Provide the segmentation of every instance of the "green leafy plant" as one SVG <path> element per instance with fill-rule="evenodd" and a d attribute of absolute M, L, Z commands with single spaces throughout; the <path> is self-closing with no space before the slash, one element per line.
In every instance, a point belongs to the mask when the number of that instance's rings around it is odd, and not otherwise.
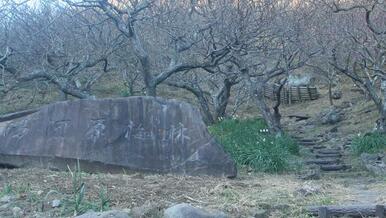
<path fill-rule="evenodd" d="M 352 144 L 352 150 L 354 154 L 359 156 L 360 154 L 365 153 L 376 153 L 384 151 L 386 151 L 386 135 L 381 133 L 372 133 L 362 136 L 358 136 L 353 139 Z"/>
<path fill-rule="evenodd" d="M 105 189 L 101 189 L 98 194 L 99 198 L 99 211 L 105 211 L 109 209 L 110 207 L 110 196 L 108 194 L 107 188 Z"/>
<path fill-rule="evenodd" d="M 120 96 L 124 97 L 128 97 L 133 95 L 129 92 L 129 90 L 128 89 L 122 89 L 120 92 Z"/>
<path fill-rule="evenodd" d="M 83 179 L 83 174 L 81 170 L 79 160 L 74 170 L 68 167 L 71 179 L 72 188 L 71 193 L 71 197 L 64 199 L 65 205 L 63 208 L 62 215 L 67 215 L 71 213 L 75 215 L 79 215 L 84 213 L 89 210 L 98 211 L 104 211 L 109 210 L 110 206 L 110 198 L 108 194 L 107 189 L 101 189 L 98 193 L 98 200 L 89 201 L 85 199 L 86 193 L 86 184 Z"/>
<path fill-rule="evenodd" d="M 276 137 L 268 133 L 267 126 L 263 120 L 259 119 L 247 119 L 245 120 L 229 119 L 221 122 L 209 128 L 210 132 L 223 144 L 226 151 L 231 154 L 231 155 L 239 166 L 248 166 L 252 168 L 256 171 L 267 172 L 284 172 L 282 171 L 293 169 L 294 155 L 299 154 L 299 148 L 295 141 L 288 136 Z"/>
<path fill-rule="evenodd" d="M 82 177 L 82 173 L 80 167 L 79 160 L 74 171 L 70 171 L 72 170 L 68 167 L 71 176 L 72 182 L 72 191 L 74 207 L 74 215 L 78 215 L 78 214 L 82 213 L 82 203 L 84 198 L 85 190 L 85 184 L 83 181 Z"/>
<path fill-rule="evenodd" d="M 14 191 L 12 185 L 8 184 L 6 184 L 0 193 L 0 197 L 2 197 L 6 195 L 8 195 L 14 193 Z"/>

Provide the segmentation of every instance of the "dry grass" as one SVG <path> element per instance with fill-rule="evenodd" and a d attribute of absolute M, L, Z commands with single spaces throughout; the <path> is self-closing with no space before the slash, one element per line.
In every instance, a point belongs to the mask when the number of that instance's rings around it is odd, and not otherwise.
<path fill-rule="evenodd" d="M 159 175 L 137 174 L 128 175 L 122 174 L 83 174 L 86 190 L 86 200 L 93 202 L 98 202 L 98 195 L 101 189 L 107 189 L 110 200 L 111 207 L 120 209 L 131 208 L 150 203 L 161 210 L 172 204 L 186 202 L 197 206 L 225 211 L 233 217 L 246 217 L 252 208 L 260 208 L 271 209 L 272 217 L 306 217 L 303 208 L 310 205 L 331 204 L 343 204 L 347 202 L 358 202 L 362 199 L 356 199 L 358 192 L 358 184 L 367 185 L 366 190 L 377 193 L 381 196 L 386 196 L 386 181 L 379 179 L 375 181 L 365 178 L 335 178 L 327 177 L 318 181 L 304 181 L 297 179 L 295 175 L 243 174 L 233 180 L 223 178 L 203 177 L 190 177 L 170 175 Z M 18 200 L 14 203 L 24 210 L 26 216 L 30 217 L 37 214 L 54 217 L 60 215 L 60 210 L 47 207 L 43 212 L 39 212 L 40 204 L 38 200 L 34 203 L 26 200 L 28 195 L 34 194 L 36 199 L 41 199 L 52 190 L 56 190 L 60 195 L 55 198 L 64 198 L 71 195 L 71 179 L 68 173 L 37 169 L 21 169 L 11 170 L 1 169 L 0 190 L 10 187 L 18 193 Z M 306 185 L 320 188 L 320 193 L 305 197 L 298 195 L 296 190 Z M 386 203 L 382 198 L 373 198 L 370 203 Z"/>

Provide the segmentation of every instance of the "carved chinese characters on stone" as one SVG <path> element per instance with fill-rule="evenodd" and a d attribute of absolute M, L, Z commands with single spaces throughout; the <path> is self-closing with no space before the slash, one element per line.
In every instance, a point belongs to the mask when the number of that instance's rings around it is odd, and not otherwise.
<path fill-rule="evenodd" d="M 38 167 L 45 166 L 60 169 L 67 169 L 68 163 L 74 163 L 78 160 L 83 164 L 83 168 L 90 171 L 137 170 L 164 173 L 175 173 L 193 175 L 207 174 L 208 175 L 234 177 L 236 173 L 235 164 L 208 132 L 199 112 L 188 104 L 176 101 L 150 97 L 133 97 L 129 98 L 94 100 L 85 100 L 62 102 L 46 106 L 34 113 L 0 125 L 0 163 L 18 166 L 33 166 Z"/>

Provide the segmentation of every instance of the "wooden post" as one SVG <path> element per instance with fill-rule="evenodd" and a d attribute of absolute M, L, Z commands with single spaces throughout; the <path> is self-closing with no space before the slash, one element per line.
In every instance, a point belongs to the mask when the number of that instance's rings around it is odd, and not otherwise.
<path fill-rule="evenodd" d="M 376 217 L 381 218 L 385 218 L 385 210 L 384 205 L 376 205 Z"/>
<path fill-rule="evenodd" d="M 327 207 L 320 207 L 318 213 L 319 218 L 328 218 L 332 217 L 330 215 Z"/>
<path fill-rule="evenodd" d="M 298 85 L 297 89 L 298 97 L 298 101 L 301 102 L 302 102 L 302 96 L 300 87 Z"/>

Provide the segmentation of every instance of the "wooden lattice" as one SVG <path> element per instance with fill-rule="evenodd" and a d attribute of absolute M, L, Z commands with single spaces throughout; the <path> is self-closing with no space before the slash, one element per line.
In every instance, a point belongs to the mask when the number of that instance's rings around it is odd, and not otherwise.
<path fill-rule="evenodd" d="M 285 104 L 289 104 L 307 101 L 310 101 L 315 100 L 319 98 L 319 94 L 317 89 L 316 87 L 306 86 L 291 86 L 293 87 L 284 86 L 282 89 L 280 94 L 281 102 Z M 266 98 L 276 101 L 277 97 L 274 90 L 278 90 L 279 86 L 278 84 L 269 84 L 264 87 L 264 94 Z"/>

